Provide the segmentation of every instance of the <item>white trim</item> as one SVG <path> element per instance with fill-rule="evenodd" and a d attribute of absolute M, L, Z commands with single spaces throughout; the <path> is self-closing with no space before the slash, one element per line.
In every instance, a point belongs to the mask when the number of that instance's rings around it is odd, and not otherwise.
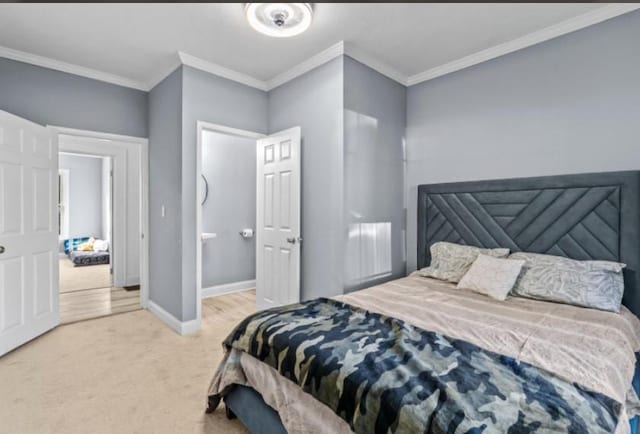
<path fill-rule="evenodd" d="M 60 230 L 59 237 L 59 241 L 69 238 L 69 234 L 70 230 L 69 225 L 69 179 L 70 173 L 69 169 L 60 169 L 59 164 L 58 165 L 58 171 L 59 177 L 58 192 L 59 198 L 57 206 L 58 206 L 58 214 L 60 219 L 59 226 Z M 62 211 L 59 209 L 62 208 Z"/>
<path fill-rule="evenodd" d="M 182 64 L 265 91 L 269 91 L 341 55 L 347 55 L 388 77 L 406 86 L 410 86 L 478 64 L 498 57 L 575 31 L 635 10 L 640 9 L 640 4 L 613 3 L 512 40 L 480 51 L 456 60 L 440 65 L 417 74 L 407 76 L 393 67 L 380 61 L 349 42 L 341 41 L 313 56 L 301 63 L 267 80 L 261 80 L 247 74 L 236 71 L 183 52 L 177 52 L 177 59 L 167 68 L 145 82 L 139 81 L 113 74 L 49 58 L 0 46 L 0 57 L 7 58 L 122 86 L 145 91 L 149 91 Z"/>
<path fill-rule="evenodd" d="M 148 90 L 146 83 L 125 77 L 69 63 L 38 55 L 17 50 L 2 46 L 0 46 L 0 57 L 5 58 L 63 72 L 96 80 L 139 90 L 146 91 Z"/>
<path fill-rule="evenodd" d="M 140 295 L 140 303 L 143 308 L 147 308 L 149 303 L 148 236 L 148 202 L 149 198 L 148 157 L 148 139 L 144 138 L 83 130 L 48 125 L 58 136 L 62 135 L 68 138 L 59 145 L 59 152 L 73 152 L 85 155 L 93 154 L 115 158 L 126 158 L 127 150 L 133 144 L 139 152 L 140 163 L 139 174 L 141 178 L 140 195 L 140 232 L 142 236 L 140 243 L 140 267 L 139 271 Z M 119 273 L 115 268 L 117 259 L 114 251 L 114 279 L 117 271 L 128 285 L 126 279 L 132 276 L 127 276 L 123 269 L 123 273 Z M 117 242 L 115 238 L 116 234 L 112 228 L 112 237 L 111 241 L 115 252 Z M 112 205 L 114 218 L 113 222 L 115 226 L 116 208 L 120 205 L 114 202 Z M 126 188 L 126 160 L 125 162 L 125 184 Z M 121 241 L 122 246 L 127 246 Z M 107 143 L 99 143 L 104 140 Z M 113 142 L 111 147 L 109 142 Z"/>
<path fill-rule="evenodd" d="M 225 126 L 208 122 L 202 121 L 197 121 L 197 129 L 203 131 L 211 131 L 233 136 L 257 139 L 265 137 L 265 134 Z"/>
<path fill-rule="evenodd" d="M 308 72 L 344 54 L 345 52 L 345 45 L 344 41 L 341 41 L 326 49 L 288 70 L 279 74 L 265 82 L 265 90 L 269 91 Z"/>
<path fill-rule="evenodd" d="M 407 87 L 407 76 L 391 66 L 378 60 L 374 57 L 351 43 L 345 43 L 345 54 L 357 61 L 363 64 L 385 76 Z"/>
<path fill-rule="evenodd" d="M 260 90 L 267 91 L 266 84 L 265 82 L 251 76 L 222 66 L 191 55 L 180 51 L 178 54 L 182 64 L 188 66 L 210 73 L 214 75 L 244 84 L 248 86 L 256 88 Z"/>
<path fill-rule="evenodd" d="M 196 238 L 195 242 L 196 250 L 196 321 L 200 322 L 202 317 L 202 240 L 201 236 L 202 232 L 202 211 L 200 199 L 202 195 L 200 179 L 202 172 L 202 138 L 204 131 L 211 131 L 240 137 L 244 137 L 256 140 L 265 136 L 264 134 L 225 126 L 202 121 L 196 121 L 196 128 L 197 141 L 196 150 L 196 170 L 194 174 L 196 187 L 195 213 L 196 217 Z"/>
<path fill-rule="evenodd" d="M 58 134 L 62 134 L 70 136 L 83 137 L 105 140 L 117 141 L 140 144 L 148 146 L 149 140 L 146 138 L 131 136 L 108 133 L 77 129 L 52 125 L 46 125 L 50 128 L 54 129 Z"/>
<path fill-rule="evenodd" d="M 518 38 L 480 51 L 473 54 L 408 77 L 407 85 L 410 86 L 442 76 L 510 53 L 572 32 L 587 27 L 640 8 L 639 4 L 611 4 L 569 19 Z"/>
<path fill-rule="evenodd" d="M 147 81 L 146 86 L 146 90 L 150 91 L 183 64 L 178 53 L 176 53 L 169 65 L 154 75 L 151 79 Z"/>
<path fill-rule="evenodd" d="M 200 328 L 200 320 L 193 320 L 184 322 L 180 321 L 153 301 L 149 301 L 148 306 L 148 310 L 152 313 L 168 326 L 177 333 L 181 335 L 186 335 L 196 333 Z"/>
<path fill-rule="evenodd" d="M 266 81 L 262 81 L 242 73 L 237 72 L 208 61 L 196 57 L 183 52 L 179 53 L 182 64 L 196 68 L 264 91 L 270 91 L 342 55 L 347 55 L 386 76 L 406 86 L 407 80 L 405 75 L 389 65 L 379 61 L 369 54 L 358 48 L 354 44 L 341 41 L 291 68 Z"/>
<path fill-rule="evenodd" d="M 226 284 L 211 286 L 206 288 L 202 288 L 201 293 L 201 298 L 206 298 L 232 293 L 245 291 L 250 289 L 254 289 L 256 284 L 256 280 L 250 280 L 235 282 Z"/>
<path fill-rule="evenodd" d="M 142 308 L 147 308 L 149 301 L 149 210 L 149 150 L 147 145 L 141 145 L 140 164 L 140 171 L 142 179 L 140 207 L 140 222 L 141 244 L 140 248 L 141 253 L 140 260 L 140 303 Z"/>

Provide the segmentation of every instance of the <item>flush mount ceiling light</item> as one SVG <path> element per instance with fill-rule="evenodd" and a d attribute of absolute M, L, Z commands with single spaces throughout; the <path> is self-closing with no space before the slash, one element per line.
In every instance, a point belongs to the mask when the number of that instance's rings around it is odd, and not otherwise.
<path fill-rule="evenodd" d="M 289 37 L 297 35 L 308 29 L 312 20 L 312 8 L 310 3 L 247 3 L 245 7 L 246 16 L 249 23 L 256 31 L 274 37 Z"/>

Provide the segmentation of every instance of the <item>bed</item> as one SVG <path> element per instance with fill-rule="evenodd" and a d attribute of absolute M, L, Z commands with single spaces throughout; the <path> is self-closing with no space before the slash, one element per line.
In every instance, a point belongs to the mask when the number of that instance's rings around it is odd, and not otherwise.
<path fill-rule="evenodd" d="M 427 414 L 428 432 L 451 426 L 461 432 L 504 432 L 506 427 L 516 432 L 536 432 L 537 428 L 563 432 L 637 432 L 637 418 L 630 420 L 629 414 L 637 412 L 639 404 L 633 388 L 640 393 L 638 358 L 640 346 L 640 281 L 636 274 L 640 267 L 640 172 L 633 171 L 430 185 L 418 187 L 418 269 L 430 263 L 430 247 L 440 240 L 488 248 L 501 247 L 582 259 L 626 262 L 623 307 L 619 314 L 517 297 L 500 302 L 441 281 L 413 275 L 329 300 L 317 300 L 276 312 L 264 311 L 240 324 L 227 341 L 239 343 L 228 350 L 210 385 L 208 407 L 211 412 L 224 398 L 229 417 L 236 416 L 254 433 L 411 431 L 414 421 Z M 417 379 L 424 382 L 446 379 L 448 386 L 428 393 L 407 385 L 418 381 L 406 374 L 417 362 L 427 364 L 430 376 Z M 273 353 L 272 342 L 265 340 L 270 332 L 287 329 L 286 317 L 308 322 L 291 333 L 282 332 L 288 352 Z M 388 333 L 401 334 L 404 347 L 360 348 L 370 335 L 380 336 L 383 344 Z M 332 354 L 330 339 L 314 347 L 314 340 L 320 336 L 338 336 L 350 344 L 350 351 Z M 320 363 L 304 359 L 305 366 L 295 364 L 301 354 L 310 354 Z M 419 352 L 420 356 L 397 362 L 398 357 Z M 379 372 L 376 381 L 367 381 L 372 372 Z M 258 320 L 269 326 L 259 330 Z M 354 353 L 365 358 L 354 362 Z"/>
<path fill-rule="evenodd" d="M 69 252 L 69 257 L 75 266 L 86 266 L 91 265 L 110 264 L 110 253 L 107 251 L 88 251 L 74 250 Z"/>
<path fill-rule="evenodd" d="M 100 251 L 89 250 L 91 251 L 80 250 L 80 246 L 84 243 L 87 243 L 90 239 L 90 237 L 82 237 L 78 238 L 72 238 L 64 240 L 63 245 L 64 251 L 75 266 L 82 266 L 106 264 L 110 264 L 110 254 L 108 250 Z"/>

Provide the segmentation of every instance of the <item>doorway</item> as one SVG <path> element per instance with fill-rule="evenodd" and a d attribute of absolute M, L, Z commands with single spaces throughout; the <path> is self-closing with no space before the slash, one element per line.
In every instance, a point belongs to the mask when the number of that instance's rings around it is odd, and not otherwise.
<path fill-rule="evenodd" d="M 111 157 L 98 155 L 79 154 L 60 152 L 58 170 L 59 272 L 61 294 L 108 287 L 112 287 L 111 268 L 111 207 Z"/>
<path fill-rule="evenodd" d="M 201 180 L 203 184 L 201 200 L 202 226 L 202 276 L 203 296 L 205 297 L 235 290 L 255 287 L 255 205 L 256 201 L 255 140 L 211 131 L 204 131 L 202 150 L 202 173 Z"/>
<path fill-rule="evenodd" d="M 300 301 L 301 210 L 301 128 L 295 127 L 269 136 L 203 122 L 197 122 L 196 174 L 197 183 L 196 208 L 196 281 L 197 321 L 202 322 L 202 298 L 249 289 L 254 290 L 257 308 L 263 308 Z"/>
<path fill-rule="evenodd" d="M 0 109 L 0 197 L 0 275 L 0 293 L 4 294 L 0 314 L 0 356 L 56 327 L 60 322 L 59 266 L 61 224 L 67 234 L 70 221 L 61 215 L 59 205 L 66 205 L 65 190 L 58 190 L 58 182 L 71 184 L 71 178 L 58 170 L 59 152 L 105 156 L 111 157 L 113 170 L 111 243 L 109 247 L 114 253 L 112 264 L 112 286 L 126 286 L 135 280 L 139 285 L 139 304 L 146 309 L 148 301 L 148 244 L 145 236 L 148 224 L 148 139 L 51 126 L 45 127 Z M 126 261 L 127 251 L 136 251 L 133 264 Z M 104 312 L 94 312 L 91 317 L 103 316 Z M 131 218 L 132 223 L 128 224 L 126 218 Z"/>
<path fill-rule="evenodd" d="M 198 300 L 232 292 L 253 290 L 255 286 L 256 260 L 255 230 L 256 218 L 256 139 L 263 137 L 262 134 L 202 122 L 198 122 L 197 129 L 198 143 L 197 162 L 198 174 L 197 233 L 201 235 L 197 246 Z M 198 302 L 198 318 L 201 318 L 202 302 Z"/>
<path fill-rule="evenodd" d="M 69 323 L 138 310 L 144 306 L 144 280 L 146 264 L 144 234 L 146 207 L 146 148 L 141 143 L 129 142 L 118 137 L 109 138 L 95 137 L 90 133 L 65 130 L 58 135 L 59 147 L 59 174 L 58 209 L 60 246 L 59 271 L 59 300 L 61 324 Z"/>

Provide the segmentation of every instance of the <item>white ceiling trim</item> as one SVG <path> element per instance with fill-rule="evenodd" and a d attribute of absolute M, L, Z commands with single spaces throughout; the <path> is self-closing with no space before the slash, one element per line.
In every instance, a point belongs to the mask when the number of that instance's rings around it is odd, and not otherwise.
<path fill-rule="evenodd" d="M 0 57 L 15 60 L 21 62 L 59 71 L 121 86 L 147 91 L 148 89 L 146 84 L 132 79 L 109 73 L 53 59 L 46 57 L 33 54 L 0 46 Z"/>
<path fill-rule="evenodd" d="M 183 64 L 180 58 L 179 53 L 175 53 L 174 57 L 171 62 L 169 66 L 161 70 L 160 72 L 155 74 L 153 78 L 149 80 L 146 84 L 146 90 L 150 91 L 178 68 Z"/>
<path fill-rule="evenodd" d="M 178 54 L 182 64 L 234 81 L 265 91 L 268 91 L 266 82 L 253 77 L 202 59 L 180 51 Z"/>
<path fill-rule="evenodd" d="M 345 53 L 345 45 L 344 41 L 341 41 L 315 55 L 303 62 L 265 82 L 265 87 L 267 91 L 271 90 L 297 77 L 302 75 L 311 70 L 316 68 Z"/>
<path fill-rule="evenodd" d="M 375 70 L 381 74 L 405 86 L 408 84 L 406 75 L 389 65 L 378 60 L 368 53 L 367 53 L 356 46 L 352 43 L 347 42 L 345 45 L 345 54 Z"/>
<path fill-rule="evenodd" d="M 188 66 L 265 91 L 273 89 L 341 55 L 347 55 L 388 77 L 406 86 L 410 86 L 442 76 L 498 57 L 604 21 L 640 8 L 640 4 L 610 4 L 603 7 L 537 31 L 508 42 L 500 44 L 408 77 L 391 66 L 380 61 L 349 42 L 341 41 L 288 70 L 268 80 L 264 81 L 243 73 L 230 69 L 183 52 L 178 52 L 176 61 L 172 63 L 169 70 L 165 70 L 147 82 L 143 82 L 113 74 L 45 57 L 0 46 L 0 57 L 6 58 L 97 80 L 139 90 L 148 91 L 153 88 L 181 64 Z"/>
<path fill-rule="evenodd" d="M 181 62 L 186 65 L 265 91 L 269 91 L 298 77 L 340 56 L 347 55 L 388 77 L 406 86 L 408 77 L 390 66 L 379 61 L 367 53 L 348 42 L 340 41 L 290 69 L 268 80 L 264 81 L 257 79 L 185 53 L 179 53 Z"/>
<path fill-rule="evenodd" d="M 587 27 L 640 8 L 639 4 L 611 4 L 534 32 L 508 42 L 500 44 L 459 59 L 408 77 L 406 85 L 410 86 L 442 76 L 525 48 L 572 32 Z"/>

